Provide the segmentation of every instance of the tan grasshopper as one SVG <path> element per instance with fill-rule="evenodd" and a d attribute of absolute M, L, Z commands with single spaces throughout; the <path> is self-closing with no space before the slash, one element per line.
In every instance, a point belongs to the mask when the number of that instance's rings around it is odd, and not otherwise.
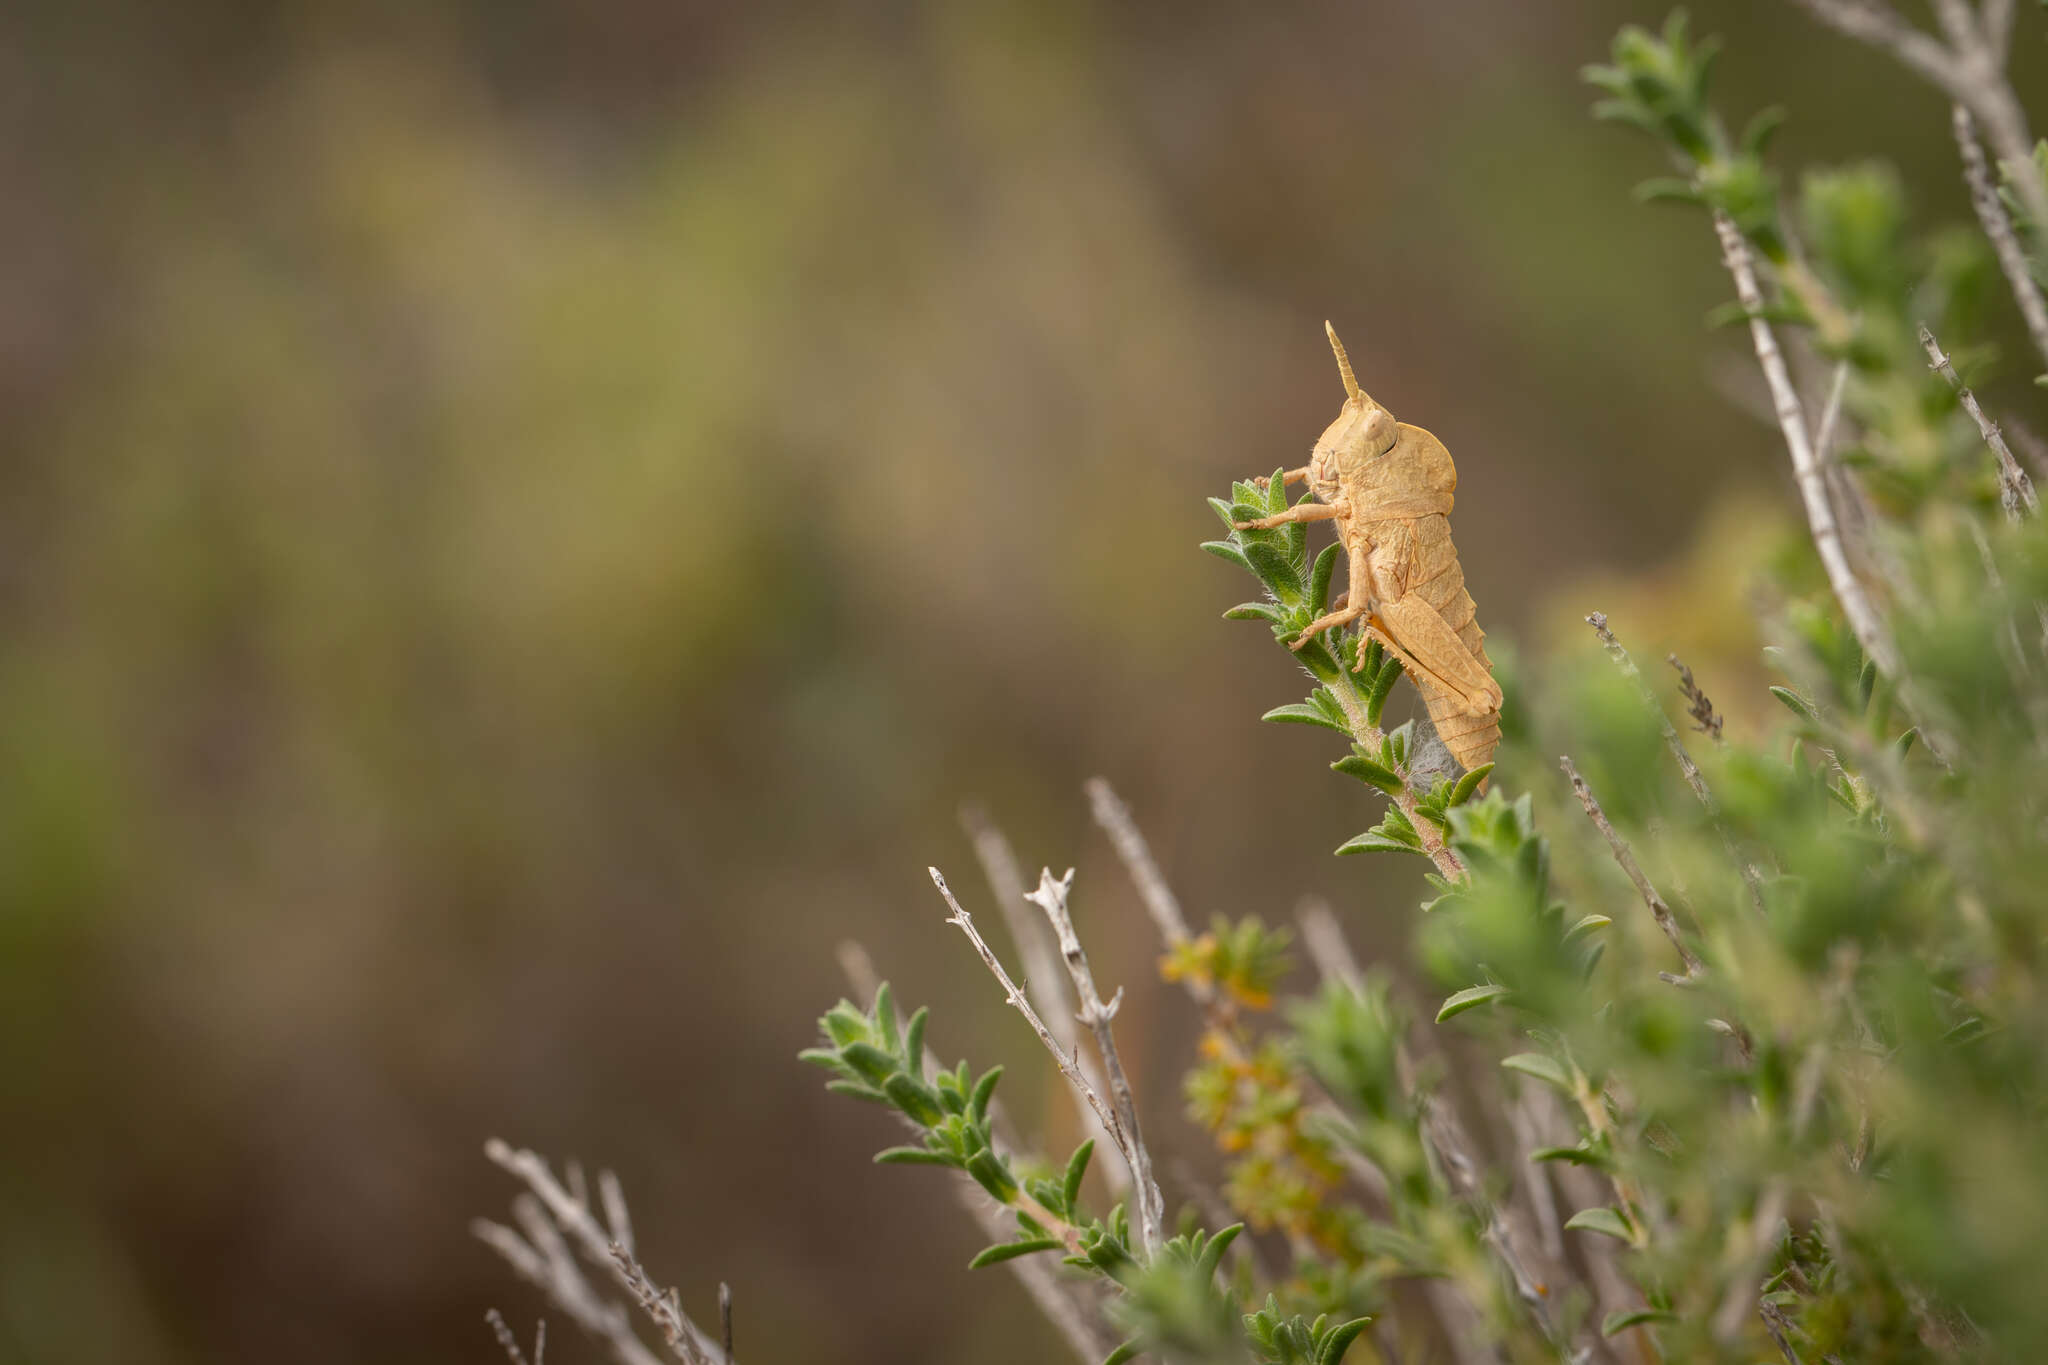
<path fill-rule="evenodd" d="M 1499 739 L 1500 688 L 1494 680 L 1448 525 L 1457 471 L 1439 439 L 1419 427 L 1396 422 L 1389 411 L 1360 389 L 1334 327 L 1325 323 L 1348 397 L 1340 413 L 1316 443 L 1308 465 L 1283 474 L 1287 485 L 1306 480 L 1316 500 L 1255 521 L 1235 523 L 1238 529 L 1269 528 L 1292 522 L 1332 520 L 1349 559 L 1349 590 L 1333 610 L 1311 622 L 1289 646 L 1298 651 L 1325 631 L 1359 620 L 1401 661 L 1452 756 L 1469 771 L 1490 761 Z"/>

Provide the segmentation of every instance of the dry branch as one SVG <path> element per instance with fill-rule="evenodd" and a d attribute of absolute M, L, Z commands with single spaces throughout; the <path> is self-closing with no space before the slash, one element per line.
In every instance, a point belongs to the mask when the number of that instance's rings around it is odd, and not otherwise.
<path fill-rule="evenodd" d="M 1585 618 L 1616 665 L 1634 685 L 1658 722 L 1662 734 L 1686 781 L 1714 824 L 1728 858 L 1740 871 L 1754 909 L 1761 915 L 1765 911 L 1759 874 L 1755 866 L 1742 857 L 1720 819 L 1719 807 L 1700 770 L 1655 695 L 1627 652 L 1610 629 L 1606 614 L 1594 611 Z"/>
<path fill-rule="evenodd" d="M 529 1362 L 516 1336 L 497 1309 L 494 1307 L 486 1311 L 485 1318 L 501 1348 L 512 1365 L 544 1365 L 546 1338 L 546 1319 L 540 1319 L 536 1328 L 534 1352 Z"/>
<path fill-rule="evenodd" d="M 1818 19 L 1844 33 L 1890 53 L 1980 122 L 1999 160 L 2017 168 L 2013 185 L 2038 230 L 2048 231 L 2048 190 L 2038 176 L 2028 173 L 2034 144 L 2021 106 L 2005 69 L 2014 10 L 2005 0 L 1991 0 L 1980 17 L 1962 0 L 1934 0 L 1935 15 L 1950 43 L 1946 45 L 1906 21 L 1886 0 L 1793 0 Z"/>
<path fill-rule="evenodd" d="M 1192 937 L 1180 904 L 1167 883 L 1128 808 L 1105 778 L 1090 778 L 1085 787 L 1096 823 L 1107 833 L 1167 947 L 1176 949 Z"/>
<path fill-rule="evenodd" d="M 1077 1009 L 1060 964 L 1059 946 L 1043 921 L 1031 911 L 1019 864 L 1007 839 L 979 808 L 969 807 L 960 812 L 962 824 L 970 838 L 987 881 L 1023 963 L 1025 988 L 1036 997 L 1048 1026 L 1067 1053 L 1076 1057 L 1087 1080 L 1099 1091 L 1106 1085 L 1093 1060 L 1078 1050 Z M 1101 1167 L 1113 1191 L 1120 1193 L 1131 1184 L 1131 1172 L 1109 1132 L 1086 1106 L 1077 1106 L 1083 1127 L 1109 1154 Z"/>
<path fill-rule="evenodd" d="M 2030 479 L 2013 455 L 1997 425 L 1984 413 L 1974 394 L 1964 383 L 1929 328 L 1924 323 L 1919 326 L 1919 338 L 1933 368 L 1950 384 L 1966 412 L 1975 422 L 1984 441 L 1999 462 L 2000 474 L 2001 504 L 2008 518 L 2015 520 L 2038 511 L 2039 503 Z"/>
<path fill-rule="evenodd" d="M 546 1160 L 530 1150 L 516 1149 L 495 1138 L 486 1143 L 486 1157 L 524 1183 L 531 1194 L 514 1202 L 514 1213 L 525 1235 L 483 1219 L 472 1224 L 473 1232 L 507 1259 L 516 1271 L 542 1288 L 555 1303 L 588 1331 L 607 1339 L 621 1365 L 646 1365 L 655 1358 L 632 1331 L 621 1306 L 599 1294 L 589 1283 L 567 1245 L 571 1242 L 587 1263 L 606 1268 L 615 1282 L 642 1303 L 676 1356 L 691 1365 L 729 1365 L 720 1349 L 681 1310 L 673 1290 L 658 1291 L 630 1253 L 632 1234 L 615 1176 L 603 1171 L 599 1183 L 609 1222 L 600 1222 L 591 1208 L 580 1167 L 572 1163 L 565 1170 L 566 1185 L 557 1181 Z"/>
<path fill-rule="evenodd" d="M 1118 1343 L 1098 1325 L 1097 1305 L 1087 1299 L 1083 1281 L 1061 1277 L 1052 1263 L 1041 1256 L 1018 1257 L 1004 1263 L 1039 1309 L 1085 1365 L 1097 1365 Z M 955 1172 L 954 1189 L 959 1202 L 992 1242 L 1011 1240 L 1016 1230 L 1007 1210 L 987 1196 L 983 1188 L 964 1172 Z M 864 947 L 847 939 L 837 949 L 841 968 L 858 997 L 873 999 L 881 982 Z M 1022 1150 L 998 1101 L 990 1101 L 989 1112 L 991 1133 L 999 1152 L 1007 1156 Z M 927 1046 L 921 1058 L 927 1073 L 941 1069 L 939 1058 Z"/>
<path fill-rule="evenodd" d="M 1952 123 L 1973 208 L 1992 246 L 2036 348 L 2048 364 L 2048 303 L 2032 273 L 2027 255 L 1999 193 L 1978 137 L 1974 118 L 1960 103 L 1953 108 Z"/>
<path fill-rule="evenodd" d="M 1616 861 L 1635 887 L 1661 930 L 1674 946 L 1685 970 L 1682 976 L 1660 973 L 1666 981 L 1685 982 L 1698 977 L 1704 969 L 1703 964 L 1687 943 L 1670 907 L 1644 875 L 1629 846 L 1612 824 L 1593 793 L 1569 757 L 1564 755 L 1559 762 L 1588 817 L 1606 840 Z"/>
<path fill-rule="evenodd" d="M 1833 592 L 1865 653 L 1888 677 L 1899 676 L 1898 654 L 1869 595 L 1851 567 L 1819 457 L 1808 433 L 1803 408 L 1775 335 L 1764 315 L 1764 301 L 1749 246 L 1732 218 L 1717 209 L 1713 218 L 1725 262 L 1735 284 L 1739 301 L 1748 315 L 1753 345 L 1773 399 L 1774 409 L 1789 452 L 1814 542 Z"/>
<path fill-rule="evenodd" d="M 1045 868 L 1038 889 L 1027 897 L 1045 911 L 1080 1003 L 1079 1018 L 1095 1038 L 1124 1141 L 1122 1147 L 1137 1190 L 1141 1247 L 1149 1256 L 1163 1240 L 1163 1201 L 1142 1134 L 1133 1094 L 1113 1037 L 1112 1021 L 1124 995 L 1119 988 L 1107 1004 L 1100 998 L 1090 967 L 1071 918 L 1067 904 L 1074 874 L 1071 868 L 1057 880 Z"/>
<path fill-rule="evenodd" d="M 1116 1115 L 1081 1071 L 1078 1062 L 1078 1051 L 1065 1051 L 1033 1007 L 1021 987 L 1012 980 L 955 896 L 943 875 L 936 867 L 927 870 L 952 912 L 946 922 L 961 929 L 1003 989 L 1006 1002 L 1018 1010 L 1055 1060 L 1064 1078 L 1103 1124 L 1120 1150 L 1124 1141 Z"/>

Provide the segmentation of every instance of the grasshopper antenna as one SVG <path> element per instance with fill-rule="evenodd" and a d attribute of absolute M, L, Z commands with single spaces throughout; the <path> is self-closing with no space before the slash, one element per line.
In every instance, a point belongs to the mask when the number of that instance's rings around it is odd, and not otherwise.
<path fill-rule="evenodd" d="M 1355 400 L 1363 396 L 1369 404 L 1371 398 L 1362 394 L 1344 347 L 1330 322 L 1326 319 L 1325 328 L 1339 367 L 1342 379 L 1348 398 Z"/>

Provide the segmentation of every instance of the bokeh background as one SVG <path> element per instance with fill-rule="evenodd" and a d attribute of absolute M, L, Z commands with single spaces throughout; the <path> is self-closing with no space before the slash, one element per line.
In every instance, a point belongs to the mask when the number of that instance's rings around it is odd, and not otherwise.
<path fill-rule="evenodd" d="M 1415 874 L 1327 853 L 1374 818 L 1360 788 L 1325 774 L 1329 737 L 1256 721 L 1305 689 L 1261 627 L 1219 621 L 1247 580 L 1196 549 L 1228 478 L 1297 462 L 1341 399 L 1320 322 L 1335 319 L 1369 390 L 1445 439 L 1464 476 L 1454 523 L 1483 624 L 1527 655 L 1583 643 L 1553 623 L 1604 606 L 1641 649 L 1748 659 L 1738 548 L 1795 506 L 1736 337 L 1702 323 L 1728 291 L 1699 218 L 1627 198 L 1658 167 L 1648 143 L 1591 122 L 1576 69 L 1649 5 L 1502 0 L 1162 5 L 485 0 L 425 3 L 25 0 L 0 15 L 0 1085 L 0 1359 L 23 1362 L 496 1361 L 485 1306 L 528 1326 L 541 1307 L 465 1230 L 512 1193 L 480 1153 L 489 1134 L 619 1171 L 650 1263 L 702 1316 L 729 1280 L 749 1361 L 1046 1361 L 1061 1350 L 1005 1275 L 964 1271 L 975 1239 L 939 1180 L 866 1162 L 892 1131 L 793 1060 L 842 986 L 833 945 L 857 937 L 912 1002 L 931 1002 L 941 1051 L 1013 1063 L 1006 1090 L 1031 1127 L 1063 1141 L 1072 1119 L 931 892 L 932 862 L 987 909 L 957 810 L 980 801 L 1032 864 L 1079 865 L 1077 908 L 1103 977 L 1132 985 L 1121 1028 L 1165 1159 L 1202 1166 L 1205 1139 L 1176 1121 L 1191 1020 L 1154 978 L 1148 928 L 1079 794 L 1091 774 L 1119 784 L 1193 912 L 1285 916 L 1305 893 L 1330 898 L 1367 954 L 1397 960 Z M 1939 99 L 1778 4 L 1696 3 L 1698 26 L 1727 35 L 1726 107 L 1787 103 L 1786 164 L 1887 152 L 1938 217 L 1965 217 Z M 550 1361 L 602 1358 L 559 1322 Z"/>

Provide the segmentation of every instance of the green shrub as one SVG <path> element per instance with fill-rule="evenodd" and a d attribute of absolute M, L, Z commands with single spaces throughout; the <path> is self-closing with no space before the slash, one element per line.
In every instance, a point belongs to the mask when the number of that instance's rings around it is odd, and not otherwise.
<path fill-rule="evenodd" d="M 2040 303 L 2039 159 L 2004 155 L 2013 132 L 1993 96 L 1958 95 L 1957 132 L 1972 176 L 1988 176 L 1971 113 L 1992 138 L 2007 181 L 1975 184 L 1976 227 L 1917 231 L 1898 177 L 1878 162 L 1808 171 L 1791 197 L 1766 159 L 1772 114 L 1732 137 L 1710 101 L 1711 44 L 1692 45 L 1679 18 L 1657 35 L 1629 27 L 1587 79 L 1606 94 L 1596 112 L 1649 133 L 1678 171 L 1643 190 L 1706 210 L 1738 291 L 1723 320 L 1744 328 L 1769 381 L 1813 535 L 1756 567 L 1778 710 L 1770 726 L 1729 726 L 1688 667 L 1652 681 L 1596 612 L 1592 632 L 1543 667 L 1502 669 L 1507 696 L 1497 768 L 1442 772 L 1427 721 L 1382 725 L 1402 665 L 1353 631 L 1294 653 L 1313 690 L 1264 718 L 1339 732 L 1335 769 L 1385 797 L 1384 814 L 1336 853 L 1380 853 L 1383 875 L 1421 874 L 1429 887 L 1413 948 L 1437 1003 L 1418 1012 L 1388 980 L 1357 973 L 1327 915 L 1301 925 L 1322 985 L 1274 1009 L 1293 935 L 1252 920 L 1191 932 L 1122 806 L 1102 787 L 1095 807 L 1159 925 L 1165 977 L 1186 989 L 1204 1024 L 1187 1110 L 1222 1150 L 1230 1220 L 1183 1210 L 1169 1238 L 1109 1022 L 1065 907 L 1070 880 L 1046 876 L 1031 897 L 1046 921 L 1012 920 L 1032 988 L 1016 986 L 937 874 L 959 926 L 1056 1056 L 1097 1134 L 1061 1163 L 1034 1158 L 1001 1129 L 996 1072 L 942 1067 L 924 1049 L 926 1013 L 901 1019 L 886 987 L 826 1013 L 813 1061 L 837 1091 L 894 1110 L 912 1137 L 877 1160 L 947 1167 L 997 1235 L 974 1263 L 1019 1270 L 1079 1351 L 1180 1361 L 1314 1362 L 1447 1351 L 1457 1361 L 2026 1359 L 2048 1329 L 2036 1234 L 2048 1221 L 2048 780 L 2048 546 L 2029 479 L 1958 373 L 1989 367 L 2001 272 L 2030 328 Z M 1276 477 L 1212 499 L 1226 534 L 1204 548 L 1255 578 L 1262 595 L 1229 612 L 1289 641 L 1330 605 L 1336 548 L 1312 556 L 1306 528 L 1232 529 L 1289 505 Z M 1970 26 L 1946 29 L 1945 61 L 2006 45 L 1961 5 Z M 1873 36 L 1939 85 L 1944 70 L 1882 23 Z M 1090 1204 L 1083 1178 L 1099 1150 L 1111 1207 Z M 1450 1085 L 1447 1056 L 1497 1062 Z"/>

